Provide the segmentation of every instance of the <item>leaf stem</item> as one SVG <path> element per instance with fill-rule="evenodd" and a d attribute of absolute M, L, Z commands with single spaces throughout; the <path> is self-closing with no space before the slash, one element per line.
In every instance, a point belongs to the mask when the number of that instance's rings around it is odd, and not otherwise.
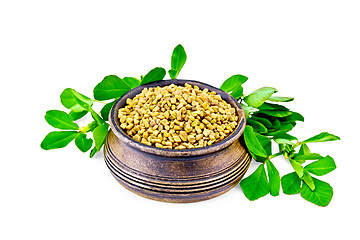
<path fill-rule="evenodd" d="M 273 154 L 269 156 L 268 157 L 269 160 L 278 156 L 282 155 L 284 153 L 281 152 L 277 152 L 279 153 Z"/>
<path fill-rule="evenodd" d="M 105 102 L 94 99 L 92 100 L 95 102 L 101 103 L 104 104 L 108 104 Z"/>

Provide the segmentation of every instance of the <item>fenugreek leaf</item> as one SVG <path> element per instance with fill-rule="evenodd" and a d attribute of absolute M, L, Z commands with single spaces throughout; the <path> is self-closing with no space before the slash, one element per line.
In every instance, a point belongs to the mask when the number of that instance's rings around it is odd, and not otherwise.
<path fill-rule="evenodd" d="M 268 160 L 264 163 L 266 163 L 267 171 L 269 177 L 270 193 L 273 196 L 277 196 L 279 195 L 280 187 L 280 176 L 278 171 L 271 161 L 269 160 Z"/>
<path fill-rule="evenodd" d="M 220 89 L 231 94 L 235 99 L 239 99 L 243 94 L 243 89 L 242 84 L 246 82 L 248 79 L 247 77 L 239 74 L 232 76 L 226 80 L 224 82 L 221 86 Z"/>
<path fill-rule="evenodd" d="M 252 127 L 247 125 L 245 128 L 244 133 L 244 137 L 245 143 L 248 149 L 253 157 L 256 158 L 256 156 L 262 157 L 266 158 L 267 156 L 266 152 L 263 148 L 258 139 Z"/>
<path fill-rule="evenodd" d="M 332 198 L 333 194 L 333 188 L 327 183 L 313 177 L 313 181 L 315 186 L 315 188 L 313 192 L 307 184 L 303 184 L 301 188 L 300 193 L 301 197 L 308 201 L 313 203 L 319 206 L 325 207 L 329 204 Z"/>
<path fill-rule="evenodd" d="M 292 97 L 282 97 L 276 96 L 272 96 L 267 100 L 274 102 L 289 102 L 294 100 L 294 98 Z"/>
<path fill-rule="evenodd" d="M 93 102 L 93 100 L 89 98 L 84 95 L 79 93 L 73 89 L 69 88 L 67 88 L 62 92 L 60 96 L 60 100 L 63 106 L 69 109 L 74 112 L 78 112 L 87 111 L 83 107 L 79 105 L 77 100 L 75 99 L 77 98 L 91 106 L 92 106 Z"/>
<path fill-rule="evenodd" d="M 102 117 L 105 121 L 108 121 L 109 113 L 112 107 L 117 100 L 116 98 L 115 100 L 109 103 L 108 103 L 105 105 L 104 106 L 101 110 L 100 113 Z"/>
<path fill-rule="evenodd" d="M 290 162 L 293 168 L 300 178 L 302 178 L 304 173 L 303 174 L 304 170 L 302 166 L 301 165 L 301 164 L 294 160 L 291 160 L 290 158 Z"/>
<path fill-rule="evenodd" d="M 140 80 L 136 78 L 132 77 L 124 77 L 123 80 L 126 84 L 127 83 L 128 86 L 132 89 L 140 85 Z"/>
<path fill-rule="evenodd" d="M 252 126 L 255 131 L 259 133 L 267 133 L 268 131 L 266 127 L 261 123 L 255 120 L 252 119 L 254 118 L 251 118 L 247 120 L 247 124 L 250 126 Z"/>
<path fill-rule="evenodd" d="M 340 137 L 337 136 L 326 132 L 323 132 L 315 136 L 305 140 L 301 142 L 302 144 L 307 143 L 322 142 L 331 141 L 340 140 Z"/>
<path fill-rule="evenodd" d="M 283 176 L 281 179 L 281 184 L 283 192 L 284 193 L 290 195 L 299 193 L 300 190 L 301 180 L 296 172 L 292 172 Z"/>
<path fill-rule="evenodd" d="M 297 160 L 295 161 L 302 160 L 315 160 L 321 158 L 322 158 L 324 157 L 317 153 L 307 153 L 302 155 L 298 154 L 293 157 L 293 160 Z"/>
<path fill-rule="evenodd" d="M 270 110 L 260 110 L 259 113 L 274 117 L 278 117 L 280 118 L 287 117 L 293 114 L 292 113 L 291 111 L 286 111 Z"/>
<path fill-rule="evenodd" d="M 305 166 L 304 169 L 315 175 L 320 176 L 324 175 L 336 169 L 336 165 L 334 160 L 333 159 L 333 158 L 328 155 L 328 156 L 322 158 Z"/>
<path fill-rule="evenodd" d="M 171 59 L 171 70 L 169 70 L 169 74 L 172 79 L 176 79 L 178 75 L 183 67 L 186 61 L 187 57 L 186 53 L 182 45 L 180 44 L 174 48 Z"/>
<path fill-rule="evenodd" d="M 81 112 L 76 112 L 71 110 L 69 113 L 69 115 L 74 121 L 80 119 L 85 116 L 88 112 L 87 110 L 79 111 Z"/>
<path fill-rule="evenodd" d="M 252 115 L 251 119 L 256 121 L 260 123 L 266 127 L 267 128 L 272 128 L 272 124 L 271 121 L 266 118 L 263 117 L 253 116 Z"/>
<path fill-rule="evenodd" d="M 255 132 L 255 136 L 256 136 L 259 142 L 265 151 L 267 155 L 268 156 L 272 155 L 272 149 L 271 140 L 270 138 Z"/>
<path fill-rule="evenodd" d="M 307 170 L 305 169 L 304 168 L 304 173 L 302 179 L 308 186 L 313 192 L 315 188 L 315 186 L 314 182 L 311 176 Z"/>
<path fill-rule="evenodd" d="M 87 137 L 85 133 L 79 133 L 75 139 L 75 145 L 83 152 L 84 152 L 88 151 L 91 147 L 93 143 L 93 140 Z"/>
<path fill-rule="evenodd" d="M 62 148 L 68 145 L 79 133 L 76 131 L 52 131 L 54 132 L 50 132 L 43 140 L 40 145 L 42 149 L 47 150 L 53 149 Z"/>
<path fill-rule="evenodd" d="M 79 128 L 78 124 L 74 123 L 72 117 L 71 119 L 70 115 L 65 112 L 57 110 L 50 110 L 46 112 L 45 118 L 46 120 L 49 124 L 50 125 L 56 128 L 64 130 L 78 130 Z"/>
<path fill-rule="evenodd" d="M 263 164 L 260 164 L 258 168 L 249 176 L 241 181 L 240 184 L 245 196 L 250 200 L 252 201 L 262 197 L 268 194 L 270 190 L 269 182 L 268 182 L 264 166 Z"/>
<path fill-rule="evenodd" d="M 270 87 L 262 87 L 249 94 L 249 95 L 244 98 L 244 100 L 248 105 L 256 108 L 261 106 L 264 102 L 270 98 L 273 93 L 277 92 L 277 89 Z"/>
<path fill-rule="evenodd" d="M 107 75 L 101 82 L 96 85 L 93 91 L 95 100 L 107 100 L 115 98 L 119 98 L 131 89 L 132 84 L 127 83 L 127 82 L 115 75 Z"/>
<path fill-rule="evenodd" d="M 153 69 L 148 73 L 147 73 L 141 81 L 141 85 L 143 85 L 152 82 L 156 81 L 163 80 L 166 74 L 166 70 L 160 67 L 157 67 Z"/>
<path fill-rule="evenodd" d="M 95 154 L 96 153 L 101 150 L 101 148 L 103 145 L 105 141 L 108 131 L 108 127 L 110 126 L 106 123 L 96 127 L 93 131 L 93 136 L 95 143 L 95 147 L 91 150 L 90 157 L 93 157 Z"/>

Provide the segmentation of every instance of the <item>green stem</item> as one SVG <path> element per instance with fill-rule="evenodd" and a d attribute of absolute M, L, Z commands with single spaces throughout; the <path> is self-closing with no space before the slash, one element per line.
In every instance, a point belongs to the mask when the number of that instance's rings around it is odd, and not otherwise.
<path fill-rule="evenodd" d="M 102 103 L 103 104 L 108 104 L 105 102 L 93 99 L 94 102 Z"/>
<path fill-rule="evenodd" d="M 274 158 L 283 154 L 282 152 L 278 152 L 278 153 L 268 156 L 268 159 L 270 159 Z"/>

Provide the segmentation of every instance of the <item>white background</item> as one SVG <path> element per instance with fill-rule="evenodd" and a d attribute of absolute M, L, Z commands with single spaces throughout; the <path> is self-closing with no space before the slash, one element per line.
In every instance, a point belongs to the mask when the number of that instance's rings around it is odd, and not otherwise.
<path fill-rule="evenodd" d="M 359 28 L 360 18 L 358 1 L 183 1 L 13 1 L 0 2 L 1 149 L 0 174 L 0 239 L 241 239 L 309 239 L 337 237 L 354 239 L 358 237 L 359 191 L 359 136 L 358 83 L 360 79 L 360 45 Z M 140 197 L 130 192 L 117 183 L 106 167 L 101 154 L 91 159 L 77 149 L 72 142 L 66 149 L 46 151 L 40 149 L 40 143 L 46 134 L 53 130 L 43 118 L 47 110 L 56 109 L 65 110 L 60 103 L 59 96 L 63 89 L 70 87 L 92 97 L 92 88 L 108 74 L 137 77 L 158 66 L 169 69 L 172 49 L 180 42 L 185 48 L 189 58 L 178 78 L 199 80 L 219 87 L 224 80 L 234 74 L 244 74 L 250 78 L 244 85 L 246 94 L 262 86 L 271 86 L 279 89 L 278 96 L 295 96 L 295 101 L 286 105 L 293 110 L 302 113 L 306 120 L 291 132 L 301 140 L 325 131 L 341 136 L 341 141 L 309 145 L 312 151 L 332 156 L 337 164 L 337 170 L 319 179 L 329 182 L 334 189 L 333 201 L 323 209 L 304 200 L 298 195 L 289 196 L 282 193 L 277 197 L 267 196 L 253 202 L 247 200 L 238 186 L 222 196 L 203 202 L 187 204 L 174 204 L 157 202 Z M 291 171 L 291 167 L 283 158 L 276 158 L 274 162 L 283 176 Z M 253 162 L 247 175 L 257 167 Z"/>

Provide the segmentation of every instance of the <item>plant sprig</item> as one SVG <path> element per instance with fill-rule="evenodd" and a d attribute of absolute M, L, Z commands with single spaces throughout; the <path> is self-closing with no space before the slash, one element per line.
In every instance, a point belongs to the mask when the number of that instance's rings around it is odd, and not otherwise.
<path fill-rule="evenodd" d="M 96 85 L 93 91 L 93 98 L 88 97 L 70 88 L 65 89 L 60 96 L 60 100 L 63 106 L 69 110 L 69 113 L 58 110 L 50 110 L 46 112 L 45 119 L 49 125 L 63 131 L 54 131 L 45 136 L 41 144 L 42 149 L 47 150 L 61 148 L 65 147 L 74 140 L 78 149 L 83 152 L 87 152 L 93 147 L 89 154 L 92 158 L 96 153 L 100 151 L 104 143 L 109 129 L 108 116 L 111 108 L 118 99 L 130 90 L 141 85 L 156 81 L 163 80 L 166 74 L 166 70 L 160 67 L 156 67 L 148 72 L 146 75 L 139 78 L 133 77 L 125 77 L 121 78 L 115 75 L 106 76 L 101 82 Z M 180 45 L 175 47 L 171 60 L 171 67 L 169 74 L 171 78 L 176 78 L 184 65 L 186 60 L 186 54 L 184 48 Z M 87 125 L 80 128 L 76 121 L 86 116 L 89 112 L 93 120 Z M 99 114 L 93 110 L 93 105 L 96 103 L 104 104 Z"/>
<path fill-rule="evenodd" d="M 290 110 L 278 103 L 294 101 L 293 97 L 286 97 L 272 96 L 278 91 L 274 88 L 270 87 L 263 87 L 258 89 L 247 95 L 243 95 L 243 89 L 242 84 L 246 82 L 247 77 L 240 75 L 234 75 L 226 80 L 222 85 L 221 89 L 229 93 L 240 102 L 245 111 L 247 123 L 243 136 L 246 145 L 254 160 L 261 163 L 251 175 L 241 180 L 240 185 L 246 197 L 250 200 L 256 200 L 268 194 L 275 196 L 279 195 L 281 185 L 284 194 L 298 194 L 306 200 L 320 206 L 326 206 L 330 203 L 333 193 L 333 189 L 329 184 L 318 179 L 313 176 L 322 176 L 334 170 L 336 165 L 332 157 L 328 156 L 324 157 L 317 153 L 311 153 L 308 144 L 312 143 L 339 140 L 339 137 L 329 133 L 323 132 L 303 141 L 299 141 L 296 137 L 287 133 L 293 129 L 298 121 L 304 121 L 304 117 L 299 113 Z M 283 156 L 287 160 L 294 171 L 281 177 L 273 162 L 275 157 Z M 272 143 L 278 144 L 279 152 L 272 153 Z M 313 161 L 304 167 L 303 164 L 309 161 Z"/>
<path fill-rule="evenodd" d="M 327 206 L 331 201 L 333 194 L 333 189 L 329 184 L 314 177 L 314 176 L 322 176 L 334 170 L 336 165 L 332 157 L 310 152 L 308 145 L 313 143 L 339 140 L 340 138 L 332 134 L 324 132 L 302 141 L 289 134 L 298 121 L 304 121 L 304 117 L 299 113 L 292 111 L 280 103 L 285 102 L 290 102 L 295 99 L 291 97 L 272 96 L 278 91 L 274 87 L 262 87 L 247 95 L 244 94 L 243 84 L 249 79 L 245 76 L 239 74 L 231 76 L 219 87 L 230 94 L 240 102 L 245 112 L 247 123 L 243 136 L 246 146 L 254 160 L 261 163 L 253 173 L 241 181 L 240 185 L 246 197 L 250 200 L 255 200 L 267 195 L 278 196 L 281 188 L 284 194 L 298 194 L 306 200 L 320 206 Z M 52 127 L 62 130 L 50 132 L 41 143 L 41 147 L 45 150 L 63 148 L 73 141 L 80 151 L 85 152 L 90 150 L 90 158 L 101 150 L 109 130 L 108 117 L 110 109 L 118 99 L 130 90 L 138 86 L 155 81 L 163 80 L 166 75 L 166 70 L 160 67 L 156 67 L 140 78 L 132 77 L 125 77 L 121 78 L 115 75 L 106 76 L 101 82 L 96 85 L 93 91 L 93 98 L 88 97 L 70 88 L 65 89 L 60 96 L 61 104 L 70 111 L 50 110 L 46 112 L 45 119 Z M 187 59 L 183 46 L 179 44 L 174 48 L 171 58 L 171 68 L 167 71 L 171 79 L 177 78 Z M 275 158 L 283 156 L 294 171 L 280 177 L 280 173 L 273 163 Z M 93 120 L 81 128 L 76 121 L 88 115 L 89 112 Z M 93 105 L 99 103 L 104 104 L 99 114 L 93 110 Z M 279 151 L 275 153 L 272 152 L 272 144 L 278 145 Z M 310 164 L 302 165 L 310 161 Z"/>

